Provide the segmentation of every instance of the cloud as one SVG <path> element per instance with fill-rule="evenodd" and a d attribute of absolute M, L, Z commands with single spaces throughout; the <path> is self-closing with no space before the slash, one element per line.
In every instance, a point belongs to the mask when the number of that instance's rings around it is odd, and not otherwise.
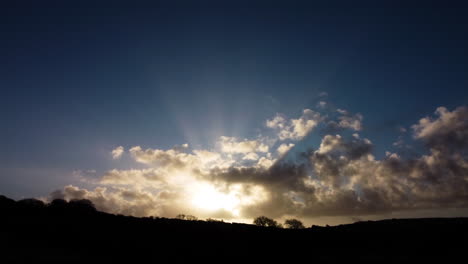
<path fill-rule="evenodd" d="M 68 200 L 79 199 L 87 199 L 93 202 L 98 210 L 116 214 L 120 214 L 138 216 L 158 215 L 164 212 L 164 203 L 165 199 L 159 195 L 154 195 L 148 192 L 140 190 L 133 190 L 120 188 L 114 189 L 110 192 L 108 188 L 98 187 L 91 191 L 71 185 L 67 185 L 61 190 L 56 191 L 50 195 L 49 200 L 60 198 Z"/>
<path fill-rule="evenodd" d="M 269 147 L 266 145 L 256 140 L 246 140 L 240 141 L 236 138 L 235 137 L 231 137 L 221 136 L 219 142 L 222 152 L 231 153 L 240 153 L 263 152 L 268 152 Z"/>
<path fill-rule="evenodd" d="M 260 215 L 275 217 L 290 215 L 301 217 L 330 216 L 357 216 L 395 212 L 455 207 L 468 208 L 468 165 L 466 149 L 468 145 L 468 111 L 466 107 L 459 107 L 452 111 L 442 107 L 437 109 L 435 117 L 424 117 L 412 126 L 414 140 L 423 142 L 427 148 L 426 154 L 407 158 L 399 153 L 388 152 L 384 158 L 378 159 L 373 155 L 374 143 L 354 132 L 362 129 L 361 122 L 363 118 L 360 114 L 352 115 L 345 110 L 338 109 L 339 114 L 335 120 L 307 109 L 296 119 L 288 119 L 279 114 L 266 122 L 266 126 L 275 130 L 279 140 L 300 140 L 323 121 L 334 122 L 341 130 L 336 133 L 325 134 L 316 148 L 311 146 L 303 152 L 286 155 L 295 144 L 287 142 L 270 142 L 261 136 L 251 140 L 232 137 L 221 137 L 215 150 L 209 149 L 190 150 L 186 144 L 167 149 L 143 149 L 139 146 L 130 148 L 129 153 L 134 162 L 144 164 L 146 168 L 122 170 L 112 169 L 100 177 L 94 190 L 89 190 L 70 185 L 52 193 L 50 197 L 63 197 L 67 199 L 90 199 L 100 209 L 108 212 L 144 216 L 148 215 L 171 216 L 181 213 L 193 214 L 201 217 L 250 218 Z M 303 141 L 296 144 L 308 144 Z M 277 150 L 270 153 L 270 148 Z M 341 133 L 346 130 L 350 133 Z"/>
<path fill-rule="evenodd" d="M 361 131 L 363 128 L 363 119 L 364 119 L 363 115 L 359 113 L 353 114 L 348 111 L 344 109 L 337 108 L 331 113 L 332 119 L 329 115 L 328 117 L 323 119 L 325 126 L 321 131 L 322 133 L 327 134 L 334 134 L 342 132 L 348 129 L 355 131 Z M 338 113 L 338 115 L 335 114 Z"/>
<path fill-rule="evenodd" d="M 320 108 L 325 108 L 327 106 L 327 102 L 323 101 L 319 101 L 317 104 L 317 107 Z"/>
<path fill-rule="evenodd" d="M 301 117 L 297 119 L 292 119 L 288 120 L 284 117 L 278 113 L 273 119 L 266 121 L 266 126 L 270 128 L 275 129 L 278 133 L 278 138 L 281 140 L 291 139 L 294 140 L 300 140 L 314 129 L 323 119 L 320 113 L 313 111 L 309 109 L 304 109 Z"/>
<path fill-rule="evenodd" d="M 304 207 L 306 215 L 315 215 L 373 214 L 381 212 L 386 212 L 408 210 L 419 210 L 431 208 L 464 207 L 468 206 L 468 163 L 464 155 L 453 148 L 450 155 L 445 147 L 441 147 L 441 142 L 445 142 L 444 136 L 455 134 L 463 135 L 468 129 L 460 123 L 460 117 L 465 114 L 458 109 L 453 112 L 442 111 L 437 119 L 424 120 L 413 127 L 415 131 L 415 137 L 425 141 L 431 149 L 428 154 L 412 159 L 403 159 L 396 153 L 388 153 L 385 159 L 377 161 L 371 153 L 372 143 L 368 140 L 356 138 L 347 140 L 339 135 L 334 136 L 328 135 L 323 138 L 319 149 L 311 155 L 311 164 L 313 168 L 313 174 L 305 182 L 308 187 L 314 190 L 314 197 Z M 456 139 L 461 144 L 468 139 L 461 136 Z M 439 136 L 435 142 L 431 137 L 436 135 Z M 316 201 L 321 201 L 319 207 Z"/>
<path fill-rule="evenodd" d="M 134 160 L 140 163 L 151 165 L 167 167 L 182 167 L 190 165 L 192 163 L 197 163 L 197 159 L 196 156 L 182 151 L 184 151 L 188 146 L 181 145 L 183 147 L 177 146 L 168 150 L 153 149 L 149 148 L 144 150 L 139 146 L 132 147 L 129 151 Z"/>
<path fill-rule="evenodd" d="M 193 150 L 194 154 L 198 157 L 203 164 L 206 164 L 214 162 L 220 159 L 221 157 L 222 156 L 218 153 L 206 150 Z"/>
<path fill-rule="evenodd" d="M 337 119 L 339 119 L 338 126 L 342 128 L 348 128 L 352 129 L 356 131 L 360 131 L 362 128 L 362 124 L 363 116 L 360 114 L 350 115 L 346 112 L 343 113 L 345 114 L 341 116 Z"/>
<path fill-rule="evenodd" d="M 296 145 L 292 143 L 288 144 L 283 143 L 283 144 L 280 145 L 277 149 L 278 154 L 281 156 L 285 155 L 289 150 L 295 146 Z"/>
<path fill-rule="evenodd" d="M 252 152 L 251 152 L 247 154 L 243 157 L 243 160 L 258 160 L 259 158 L 259 157 L 256 153 Z"/>
<path fill-rule="evenodd" d="M 424 141 L 429 147 L 447 151 L 463 149 L 468 147 L 468 107 L 459 107 L 451 112 L 444 107 L 438 107 L 435 112 L 438 117 L 434 119 L 430 117 L 426 117 L 419 120 L 419 123 L 412 126 L 414 133 L 414 138 Z"/>
<path fill-rule="evenodd" d="M 123 154 L 124 152 L 124 148 L 121 146 L 120 146 L 116 148 L 111 151 L 112 158 L 115 160 L 115 159 L 119 159 Z"/>
<path fill-rule="evenodd" d="M 286 122 L 287 122 L 286 118 L 279 114 L 277 114 L 273 119 L 269 120 L 266 121 L 266 126 L 270 128 L 275 128 L 282 129 L 286 126 Z"/>
<path fill-rule="evenodd" d="M 398 140 L 391 144 L 396 147 L 400 147 L 404 146 L 404 140 L 400 138 Z"/>
<path fill-rule="evenodd" d="M 336 111 L 341 114 L 344 115 L 348 115 L 349 114 L 347 110 L 338 108 Z"/>
<path fill-rule="evenodd" d="M 323 137 L 323 138 L 319 148 L 317 152 L 318 154 L 333 153 L 337 153 L 343 157 L 355 159 L 367 154 L 370 154 L 373 146 L 371 141 L 365 138 L 363 139 L 354 136 L 352 139 L 346 140 L 339 135 L 327 135 Z"/>
<path fill-rule="evenodd" d="M 166 178 L 165 180 L 166 175 L 164 171 L 160 169 L 150 168 L 146 169 L 141 169 L 119 170 L 115 169 L 107 171 L 100 179 L 99 183 L 103 184 L 122 185 L 144 186 L 148 186 L 159 187 L 165 184 Z"/>
<path fill-rule="evenodd" d="M 276 160 L 274 159 L 267 158 L 265 157 L 261 157 L 258 161 L 256 168 L 267 169 L 268 169 L 274 164 Z"/>

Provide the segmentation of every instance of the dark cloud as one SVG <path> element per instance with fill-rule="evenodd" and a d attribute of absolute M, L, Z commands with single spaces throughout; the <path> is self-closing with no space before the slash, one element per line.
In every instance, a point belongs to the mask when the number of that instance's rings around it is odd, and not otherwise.
<path fill-rule="evenodd" d="M 271 171 L 259 173 L 247 173 L 250 177 L 242 180 L 253 181 L 265 185 L 274 195 L 260 207 L 249 210 L 256 212 L 263 209 L 265 213 L 284 215 L 293 214 L 304 216 L 363 215 L 386 213 L 395 211 L 466 207 L 468 206 L 468 162 L 461 147 L 467 144 L 467 127 L 466 108 L 457 108 L 454 112 L 449 112 L 442 109 L 438 109 L 439 118 L 422 121 L 414 127 L 416 138 L 425 142 L 430 149 L 428 154 L 409 159 L 403 159 L 395 153 L 388 155 L 384 160 L 376 160 L 371 153 L 373 147 L 371 141 L 357 137 L 346 139 L 338 135 L 328 135 L 323 138 L 319 150 L 307 153 L 312 171 L 310 177 L 303 166 L 299 174 L 296 166 L 271 167 Z M 244 171 L 240 170 L 230 175 L 233 179 L 241 179 Z M 297 200 L 291 199 L 290 193 L 294 194 Z M 454 143 L 459 145 L 455 148 L 451 147 Z"/>
<path fill-rule="evenodd" d="M 268 152 L 261 152 L 263 156 L 249 166 L 236 162 L 229 153 L 219 154 L 205 150 L 195 151 L 193 155 L 179 149 L 161 150 L 131 148 L 130 152 L 136 161 L 156 167 L 138 170 L 112 170 L 105 174 L 100 183 L 106 185 L 114 185 L 113 189 L 100 187 L 91 191 L 68 185 L 61 191 L 51 193 L 51 198 L 80 199 L 90 199 L 98 209 L 110 212 L 143 216 L 149 215 L 172 216 L 181 213 L 198 214 L 190 204 L 192 184 L 207 183 L 215 187 L 212 191 L 219 193 L 221 199 L 227 195 L 231 197 L 249 197 L 230 208 L 218 208 L 206 217 L 236 217 L 237 212 L 242 218 L 251 218 L 261 215 L 276 217 L 291 215 L 302 217 L 329 216 L 363 216 L 405 211 L 444 208 L 468 208 L 468 164 L 466 150 L 468 143 L 468 111 L 466 107 L 460 107 L 451 112 L 444 108 L 437 109 L 435 118 L 425 117 L 413 126 L 414 138 L 421 141 L 428 147 L 426 154 L 403 159 L 398 153 L 387 153 L 385 158 L 378 160 L 372 155 L 373 145 L 371 141 L 356 134 L 349 137 L 329 134 L 324 136 L 317 151 L 311 149 L 299 155 L 301 159 L 292 160 L 285 155 L 274 157 Z M 157 188 L 156 192 L 145 191 L 150 186 Z M 348 112 L 342 112 L 343 116 L 349 116 Z"/>
<path fill-rule="evenodd" d="M 428 147 L 437 149 L 441 151 L 448 152 L 462 150 L 466 150 L 468 147 L 468 107 L 463 106 L 457 108 L 451 112 L 444 107 L 439 107 L 435 112 L 438 117 L 434 119 L 430 117 L 426 117 L 421 119 L 418 124 L 412 126 L 415 138 L 423 140 Z"/>
<path fill-rule="evenodd" d="M 276 162 L 274 165 L 267 169 L 251 167 L 241 168 L 232 167 L 225 171 L 213 170 L 208 174 L 213 178 L 210 179 L 232 183 L 251 183 L 269 186 L 282 186 L 286 187 L 294 186 L 298 179 L 305 177 L 306 174 L 305 165 L 301 164 L 291 164 Z"/>

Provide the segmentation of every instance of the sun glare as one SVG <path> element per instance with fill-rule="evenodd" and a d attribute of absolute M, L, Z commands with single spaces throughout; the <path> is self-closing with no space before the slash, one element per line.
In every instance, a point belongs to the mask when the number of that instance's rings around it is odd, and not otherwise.
<path fill-rule="evenodd" d="M 194 190 L 192 198 L 192 202 L 194 206 L 201 209 L 209 211 L 224 210 L 228 211 L 234 214 L 234 215 L 238 215 L 238 210 L 237 208 L 240 202 L 236 195 L 231 193 L 225 193 L 218 191 L 215 187 L 210 184 L 206 183 L 199 183 Z"/>

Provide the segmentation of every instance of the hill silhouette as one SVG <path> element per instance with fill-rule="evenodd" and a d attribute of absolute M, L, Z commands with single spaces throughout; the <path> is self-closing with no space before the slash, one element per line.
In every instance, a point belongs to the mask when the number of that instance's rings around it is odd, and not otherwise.
<path fill-rule="evenodd" d="M 197 260 L 222 262 L 259 260 L 264 261 L 301 261 L 324 263 L 349 261 L 394 263 L 425 260 L 448 261 L 463 257 L 467 246 L 468 218 L 395 219 L 378 221 L 359 222 L 352 224 L 328 227 L 313 226 L 305 229 L 287 229 L 214 221 L 186 220 L 148 217 L 144 218 L 109 214 L 97 211 L 90 201 L 84 200 L 67 201 L 55 200 L 49 204 L 33 199 L 16 201 L 0 195 L 0 248 L 2 263 L 41 262 L 59 261 L 70 262 L 109 261 L 156 262 L 193 261 Z"/>

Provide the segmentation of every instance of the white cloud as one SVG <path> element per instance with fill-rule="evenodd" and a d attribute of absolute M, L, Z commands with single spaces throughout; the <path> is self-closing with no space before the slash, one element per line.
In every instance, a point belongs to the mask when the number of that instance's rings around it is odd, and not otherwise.
<path fill-rule="evenodd" d="M 259 157 L 256 153 L 252 152 L 251 152 L 247 154 L 243 157 L 243 160 L 258 160 L 259 158 Z"/>
<path fill-rule="evenodd" d="M 50 199 L 59 198 L 68 200 L 77 199 L 87 199 L 93 202 L 98 210 L 116 214 L 120 214 L 138 216 L 142 216 L 159 215 L 164 214 L 164 199 L 159 195 L 155 195 L 149 192 L 135 189 L 114 188 L 111 190 L 108 188 L 98 187 L 91 191 L 71 185 L 67 185 L 61 190 L 52 193 Z"/>
<path fill-rule="evenodd" d="M 348 115 L 348 111 L 347 110 L 341 109 L 338 108 L 336 111 L 341 114 L 344 115 Z"/>
<path fill-rule="evenodd" d="M 143 151 L 140 146 L 136 146 L 129 149 L 131 155 L 137 162 L 146 164 L 151 165 L 162 166 L 181 167 L 186 166 L 191 164 L 195 164 L 200 160 L 194 155 L 190 154 L 180 151 L 186 149 L 186 147 L 181 148 L 178 146 L 172 149 L 167 150 L 153 149 L 149 148 Z"/>
<path fill-rule="evenodd" d="M 107 171 L 102 177 L 99 182 L 101 184 L 124 185 L 143 186 L 160 187 L 165 183 L 167 175 L 161 170 L 154 168 L 149 168 L 147 169 L 141 169 L 119 170 L 115 169 Z"/>
<path fill-rule="evenodd" d="M 230 153 L 240 153 L 261 152 L 268 152 L 269 147 L 266 145 L 256 140 L 246 140 L 240 141 L 236 138 L 234 137 L 229 137 L 224 136 L 220 137 L 219 143 L 221 147 L 221 151 L 223 152 Z"/>
<path fill-rule="evenodd" d="M 295 146 L 295 144 L 289 143 L 291 144 L 286 144 L 284 143 L 280 145 L 277 149 L 278 154 L 281 156 L 282 156 L 288 152 L 291 148 Z"/>
<path fill-rule="evenodd" d="M 112 158 L 114 159 L 118 159 L 122 156 L 124 152 L 124 148 L 121 146 L 120 146 L 116 148 L 111 151 Z"/>
<path fill-rule="evenodd" d="M 324 101 L 320 101 L 317 103 L 317 107 L 321 108 L 325 108 L 327 105 L 328 104 Z"/>
<path fill-rule="evenodd" d="M 341 116 L 337 119 L 339 119 L 339 124 L 338 122 L 339 127 L 352 129 L 356 131 L 360 131 L 362 128 L 362 124 L 363 116 L 359 113 L 352 116 L 346 115 Z"/>
<path fill-rule="evenodd" d="M 404 145 L 404 140 L 400 138 L 398 140 L 391 144 L 394 146 L 397 147 L 403 147 Z"/>
<path fill-rule="evenodd" d="M 340 135 L 333 136 L 331 135 L 326 135 L 323 139 L 317 152 L 321 154 L 324 154 L 329 152 L 336 148 L 337 146 L 341 145 L 342 141 L 342 139 Z"/>
<path fill-rule="evenodd" d="M 270 128 L 276 128 L 283 129 L 286 124 L 287 120 L 282 115 L 278 114 L 272 119 L 266 121 L 266 126 Z"/>
<path fill-rule="evenodd" d="M 96 181 L 98 188 L 88 190 L 69 185 L 54 194 L 69 199 L 90 199 L 102 211 L 140 216 L 154 215 L 170 217 L 180 213 L 186 213 L 204 217 L 220 216 L 233 218 L 263 215 L 277 216 L 292 215 L 297 217 L 372 214 L 412 209 L 441 208 L 448 206 L 468 208 L 468 162 L 466 158 L 466 147 L 468 143 L 468 108 L 461 107 L 451 111 L 438 107 L 435 117 L 425 117 L 413 126 L 414 138 L 427 144 L 428 153 L 408 159 L 398 153 L 386 152 L 386 156 L 379 160 L 372 153 L 373 145 L 371 141 L 353 132 L 340 135 L 335 133 L 323 136 L 320 145 L 307 150 L 294 162 L 282 158 L 295 144 L 287 142 L 272 143 L 261 137 L 252 140 L 221 136 L 217 146 L 219 151 L 202 149 L 190 151 L 186 144 L 167 149 L 143 149 L 139 146 L 132 147 L 129 152 L 134 161 L 147 165 L 145 169 L 109 170 Z M 300 139 L 312 131 L 325 117 L 307 108 L 299 119 L 287 119 L 279 115 L 267 121 L 266 126 L 276 130 L 279 139 Z M 350 115 L 346 110 L 339 109 L 339 126 L 355 130 L 361 130 L 362 115 Z M 270 147 L 275 147 L 277 151 L 269 152 Z"/>
<path fill-rule="evenodd" d="M 206 150 L 193 150 L 194 154 L 200 159 L 203 164 L 205 164 L 219 160 L 221 157 L 221 155 L 219 153 Z"/>
<path fill-rule="evenodd" d="M 320 113 L 313 111 L 309 109 L 304 109 L 301 117 L 297 119 L 293 119 L 287 120 L 285 118 L 278 114 L 272 119 L 266 121 L 266 126 L 273 129 L 276 129 L 278 133 L 278 138 L 281 140 L 291 139 L 294 140 L 300 140 L 314 129 L 323 119 Z"/>
<path fill-rule="evenodd" d="M 430 144 L 437 144 L 441 145 L 448 144 L 454 147 L 458 144 L 461 148 L 468 145 L 468 107 L 459 107 L 451 112 L 444 107 L 438 107 L 435 112 L 438 117 L 434 119 L 427 117 L 420 119 L 418 124 L 413 125 L 412 128 L 414 131 L 414 138 L 424 140 Z"/>
<path fill-rule="evenodd" d="M 261 157 L 258 162 L 257 165 L 257 167 L 264 169 L 269 169 L 275 162 L 275 160 L 274 159 L 264 158 L 266 157 Z"/>

